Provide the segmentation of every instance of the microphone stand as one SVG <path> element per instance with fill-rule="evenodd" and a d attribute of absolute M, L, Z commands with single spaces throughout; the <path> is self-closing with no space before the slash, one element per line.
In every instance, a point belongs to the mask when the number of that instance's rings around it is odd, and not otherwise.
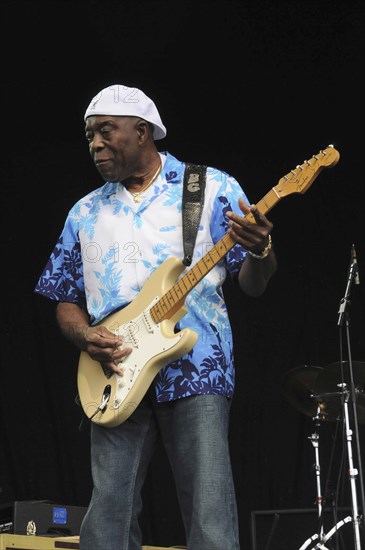
<path fill-rule="evenodd" d="M 351 256 L 351 260 L 346 287 L 345 294 L 340 303 L 338 314 L 338 325 L 341 331 L 345 320 L 348 354 L 348 362 L 350 378 L 350 389 L 349 394 L 351 398 L 353 411 L 353 417 L 355 428 L 355 434 L 357 453 L 357 457 L 359 466 L 358 470 L 351 467 L 351 462 L 352 458 L 350 455 L 349 460 L 352 494 L 353 523 L 356 545 L 356 550 L 360 550 L 360 544 L 359 527 L 360 517 L 357 512 L 357 502 L 354 484 L 354 479 L 357 473 L 359 473 L 360 486 L 362 506 L 362 522 L 364 522 L 365 504 L 361 454 L 359 436 L 356 402 L 356 394 L 353 373 L 353 369 L 351 351 L 349 325 L 349 310 L 351 289 L 353 282 L 356 276 L 358 282 L 358 267 L 354 250 L 354 246 L 352 246 Z M 347 428 L 347 441 L 351 440 L 352 431 Z"/>

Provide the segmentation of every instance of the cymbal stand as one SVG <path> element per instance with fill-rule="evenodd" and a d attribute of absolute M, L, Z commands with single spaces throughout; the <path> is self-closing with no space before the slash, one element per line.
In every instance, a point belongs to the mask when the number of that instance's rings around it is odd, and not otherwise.
<path fill-rule="evenodd" d="M 354 550 L 361 550 L 360 531 L 359 527 L 360 523 L 360 517 L 358 509 L 356 486 L 356 480 L 358 473 L 358 469 L 354 468 L 352 450 L 352 432 L 349 421 L 348 405 L 350 393 L 345 382 L 337 385 L 341 390 L 340 395 L 342 395 L 346 438 L 347 443 L 348 469 L 350 479 L 350 483 L 352 502 L 352 517 L 349 516 L 340 521 L 326 534 L 323 533 L 323 522 L 320 521 L 319 533 L 312 536 L 301 546 L 299 550 L 304 550 L 309 547 L 311 543 L 319 539 L 319 542 L 311 550 L 329 550 L 324 544 L 331 538 L 333 534 L 337 532 L 339 528 L 350 521 L 353 521 L 354 543 Z M 318 504 L 319 518 L 321 518 L 322 510 L 322 501 L 319 477 L 319 454 L 317 447 L 316 452 L 316 472 L 317 476 Z M 323 397 L 327 395 L 336 395 L 337 393 L 331 393 L 311 396 L 317 398 Z M 314 446 L 317 445 L 315 436 L 314 441 Z"/>
<path fill-rule="evenodd" d="M 324 532 L 323 517 L 322 519 L 323 511 L 322 503 L 324 499 L 323 498 L 321 488 L 320 466 L 319 451 L 319 430 L 317 430 L 309 437 L 315 450 L 315 469 L 316 477 L 317 495 L 316 500 L 318 512 L 318 532 L 306 540 L 298 550 L 306 550 L 313 542 L 318 541 L 318 543 L 312 549 L 329 550 L 324 544 L 337 532 L 340 527 L 349 521 L 351 521 L 351 517 L 348 517 L 343 520 L 340 520 L 326 535 Z M 321 415 L 321 403 L 317 401 L 317 414 L 313 419 L 317 427 L 319 428 Z M 316 398 L 321 396 L 312 396 Z"/>
<path fill-rule="evenodd" d="M 320 466 L 319 453 L 319 429 L 316 431 L 308 438 L 311 440 L 315 453 L 315 468 L 317 491 L 317 495 L 316 500 L 318 511 L 318 535 L 320 540 L 322 540 L 324 531 L 323 529 L 322 508 L 323 498 L 321 488 Z M 321 403 L 317 403 L 317 414 L 314 418 L 317 427 L 319 428 L 320 424 Z"/>
<path fill-rule="evenodd" d="M 352 440 L 352 431 L 349 424 L 348 403 L 350 394 L 347 388 L 347 383 L 342 383 L 337 386 L 343 389 L 344 397 L 343 405 L 346 435 L 348 455 L 348 462 L 352 501 L 352 514 L 354 534 L 354 539 L 355 545 L 354 550 L 361 550 L 360 533 L 359 527 L 360 519 L 358 511 L 356 484 L 356 479 L 358 475 L 358 470 L 354 468 L 351 442 Z"/>

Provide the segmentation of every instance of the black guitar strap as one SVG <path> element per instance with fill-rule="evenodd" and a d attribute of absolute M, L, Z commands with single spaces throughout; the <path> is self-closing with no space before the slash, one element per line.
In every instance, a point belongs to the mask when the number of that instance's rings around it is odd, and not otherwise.
<path fill-rule="evenodd" d="M 183 196 L 182 212 L 183 218 L 183 234 L 184 256 L 183 263 L 188 267 L 191 263 L 198 229 L 204 204 L 204 197 L 206 178 L 206 166 L 189 163 L 186 166 L 184 175 Z"/>

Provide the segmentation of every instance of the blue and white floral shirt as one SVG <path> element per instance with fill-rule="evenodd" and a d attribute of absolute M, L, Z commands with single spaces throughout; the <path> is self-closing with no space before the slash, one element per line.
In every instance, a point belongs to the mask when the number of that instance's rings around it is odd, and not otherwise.
<path fill-rule="evenodd" d="M 154 184 L 144 193 L 142 203 L 135 203 L 131 194 L 121 183 L 106 183 L 77 202 L 69 212 L 61 234 L 34 291 L 56 301 L 75 303 L 88 310 L 92 324 L 99 323 L 112 312 L 129 304 L 137 295 L 154 270 L 171 255 L 183 259 L 182 210 L 182 195 L 185 164 L 166 152 L 160 154 L 163 167 Z M 226 255 L 186 296 L 187 313 L 177 324 L 176 329 L 191 328 L 199 335 L 197 342 L 189 353 L 160 370 L 153 383 L 158 401 L 163 402 L 195 394 L 218 394 L 232 397 L 234 389 L 234 369 L 231 328 L 221 287 L 228 271 L 233 278 L 237 275 L 247 252 L 237 243 Z M 204 207 L 196 241 L 191 268 L 216 243 L 225 235 L 228 226 L 227 211 L 232 210 L 241 214 L 237 204 L 239 196 L 249 201 L 237 181 L 230 174 L 208 166 Z"/>

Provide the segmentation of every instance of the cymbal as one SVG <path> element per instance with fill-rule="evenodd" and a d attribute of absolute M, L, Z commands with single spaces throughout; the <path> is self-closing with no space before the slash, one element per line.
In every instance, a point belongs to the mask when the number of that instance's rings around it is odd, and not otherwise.
<path fill-rule="evenodd" d="M 284 395 L 291 404 L 297 409 L 307 415 L 312 417 L 317 417 L 321 420 L 326 421 L 335 421 L 338 414 L 339 405 L 335 404 L 332 397 L 320 403 L 311 396 L 318 393 L 317 382 L 318 378 L 323 371 L 323 367 L 310 365 L 305 365 L 296 367 L 287 373 L 284 377 L 282 383 L 282 390 Z M 318 407 L 320 408 L 319 414 Z"/>
<path fill-rule="evenodd" d="M 346 383 L 349 390 L 351 386 L 350 370 L 348 361 L 343 362 L 337 362 L 330 364 L 324 368 L 318 376 L 316 382 L 317 389 L 319 394 L 324 393 L 332 393 L 341 392 L 341 389 L 338 384 Z M 357 417 L 359 423 L 365 424 L 365 362 L 361 361 L 352 361 L 352 370 L 354 385 L 356 404 Z M 340 394 L 337 399 L 340 401 Z"/>

